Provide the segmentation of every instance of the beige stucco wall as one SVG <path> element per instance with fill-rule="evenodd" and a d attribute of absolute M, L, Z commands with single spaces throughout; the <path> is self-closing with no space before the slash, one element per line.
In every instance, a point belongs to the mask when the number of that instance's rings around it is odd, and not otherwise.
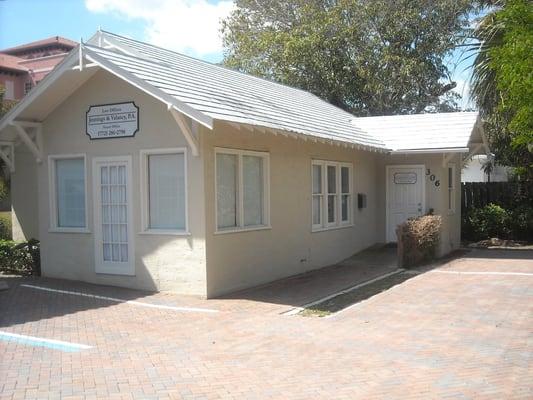
<path fill-rule="evenodd" d="M 208 296 L 215 296 L 241 288 L 248 287 L 335 263 L 375 243 L 381 236 L 377 228 L 378 200 L 378 160 L 377 153 L 351 150 L 343 147 L 328 145 L 267 133 L 240 131 L 232 126 L 220 123 L 216 126 L 214 132 L 203 133 L 204 142 L 202 151 L 205 163 L 207 272 Z M 215 147 L 221 147 L 270 152 L 270 201 L 271 229 L 246 232 L 215 234 L 215 183 L 214 179 Z M 353 163 L 353 194 L 354 226 L 319 232 L 311 232 L 311 159 L 347 162 Z M 356 201 L 356 193 L 367 193 L 367 208 L 358 211 Z"/>
<path fill-rule="evenodd" d="M 386 241 L 386 165 L 423 164 L 442 184 L 437 186 L 425 176 L 425 213 L 432 207 L 435 213 L 443 216 L 442 232 L 439 255 L 444 254 L 458 247 L 460 242 L 460 190 L 456 189 L 456 214 L 449 214 L 447 208 L 447 170 L 442 166 L 443 155 L 389 155 L 359 151 L 266 133 L 241 130 L 226 124 L 218 124 L 213 132 L 204 132 L 203 152 L 205 164 L 207 270 L 207 296 L 214 296 L 288 276 L 333 264 L 369 246 Z M 216 147 L 263 151 L 270 153 L 270 203 L 271 229 L 246 232 L 215 234 L 215 212 L 214 151 Z M 311 159 L 350 162 L 354 165 L 353 186 L 354 225 L 349 227 L 317 232 L 311 232 Z M 357 209 L 357 193 L 367 194 L 367 208 L 361 210 Z M 456 163 L 456 188 L 460 188 L 459 155 L 448 161 Z"/>
<path fill-rule="evenodd" d="M 45 160 L 38 165 L 22 145 L 16 148 L 17 169 L 12 181 L 14 206 L 21 231 L 26 237 L 38 237 L 42 243 L 42 269 L 45 276 L 87 281 L 96 283 L 156 290 L 168 290 L 211 297 L 336 263 L 373 244 L 385 242 L 386 214 L 386 165 L 423 164 L 442 182 L 438 188 L 426 176 L 426 211 L 432 208 L 444 217 L 440 255 L 458 247 L 460 240 L 460 165 L 458 155 L 449 162 L 456 162 L 456 213 L 450 216 L 447 211 L 446 169 L 442 165 L 442 155 L 392 155 L 356 150 L 257 131 L 251 131 L 216 121 L 213 131 L 200 128 L 200 157 L 195 157 L 188 151 L 188 212 L 190 236 L 148 235 L 141 232 L 140 150 L 175 147 L 187 147 L 187 143 L 165 105 L 101 70 L 44 120 L 43 128 Z M 95 274 L 94 259 L 92 161 L 94 157 L 131 155 L 133 162 L 133 199 L 135 264 L 135 277 Z M 214 151 L 216 147 L 262 151 L 270 154 L 270 229 L 242 232 L 215 234 L 215 210 Z M 74 154 L 86 153 L 88 187 L 87 200 L 89 233 L 50 233 L 48 155 Z M 317 232 L 311 230 L 311 159 L 353 163 L 353 226 Z M 139 108 L 140 130 L 135 137 L 91 141 L 85 133 L 85 114 L 90 105 L 122 102 L 134 101 Z M 357 209 L 357 193 L 367 194 L 367 208 Z"/>
<path fill-rule="evenodd" d="M 172 118 L 165 105 L 105 72 L 100 71 L 57 108 L 43 123 L 45 161 L 37 166 L 39 237 L 41 241 L 43 275 L 53 277 L 87 281 L 96 283 L 155 290 L 169 290 L 206 296 L 205 267 L 203 164 L 200 158 L 194 157 L 188 151 L 188 195 L 190 236 L 150 235 L 141 233 L 140 149 L 187 147 L 186 142 L 176 123 Z M 135 276 L 95 274 L 94 258 L 92 161 L 94 157 L 118 156 L 131 155 L 133 172 L 132 181 L 133 223 L 135 259 Z M 89 233 L 63 233 L 49 232 L 49 194 L 48 155 L 73 154 L 86 153 L 88 186 L 87 200 Z M 122 102 L 133 101 L 139 108 L 140 131 L 132 138 L 121 138 L 90 141 L 85 132 L 85 114 L 91 105 Z M 31 179 L 29 168 L 19 168 L 14 178 L 14 187 L 19 188 L 24 180 Z M 20 207 L 20 197 L 15 194 L 15 207 Z"/>
<path fill-rule="evenodd" d="M 11 172 L 11 181 L 12 219 L 12 230 L 13 240 L 18 241 L 28 240 L 32 238 L 39 238 L 38 196 L 37 173 L 37 164 L 34 157 L 24 145 L 21 144 L 15 147 L 15 172 Z"/>
<path fill-rule="evenodd" d="M 458 154 L 454 156 L 447 162 L 454 163 L 456 167 L 455 176 L 455 201 L 456 209 L 455 213 L 448 213 L 447 167 L 443 166 L 443 154 L 425 154 L 391 155 L 380 155 L 379 170 L 379 181 L 383 183 L 378 185 L 378 189 L 381 209 L 386 210 L 386 165 L 424 165 L 426 172 L 428 168 L 431 174 L 435 174 L 435 181 L 431 181 L 429 175 L 425 175 L 425 208 L 424 213 L 427 213 L 432 207 L 434 214 L 442 215 L 442 222 L 441 237 L 439 255 L 443 255 L 459 247 L 460 243 L 460 159 Z M 386 212 L 379 213 L 378 221 L 380 236 L 379 241 L 385 241 L 386 229 Z M 440 180 L 440 186 L 435 185 L 436 180 Z"/>

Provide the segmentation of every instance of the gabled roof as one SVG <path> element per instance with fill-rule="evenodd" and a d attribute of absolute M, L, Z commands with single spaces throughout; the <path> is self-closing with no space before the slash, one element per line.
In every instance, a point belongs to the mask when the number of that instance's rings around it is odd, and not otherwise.
<path fill-rule="evenodd" d="M 27 68 L 19 64 L 23 59 L 9 55 L 0 53 L 0 69 L 5 69 L 14 71 L 27 72 L 28 70 Z"/>
<path fill-rule="evenodd" d="M 24 44 L 2 50 L 0 52 L 6 54 L 17 54 L 26 51 L 34 49 L 53 45 L 64 46 L 72 49 L 78 45 L 78 43 L 74 41 L 58 36 L 55 36 L 48 38 Z"/>
<path fill-rule="evenodd" d="M 77 47 L 20 102 L 0 120 L 0 131 L 17 119 L 42 121 L 59 101 L 66 98 L 85 80 L 89 79 L 97 69 L 102 68 L 164 103 L 172 112 L 178 111 L 211 129 L 215 120 L 267 129 L 318 141 L 383 152 L 421 150 L 434 153 L 451 151 L 466 152 L 472 135 L 482 133 L 477 113 L 441 113 L 400 116 L 357 118 L 307 92 L 202 61 L 151 45 L 99 30 L 88 42 Z M 41 101 L 41 97 L 54 98 L 54 101 Z"/>
<path fill-rule="evenodd" d="M 311 93 L 255 77 L 151 45 L 102 31 L 83 46 L 89 56 L 94 55 L 109 62 L 119 70 L 125 71 L 156 88 L 214 119 L 283 130 L 324 139 L 384 149 L 384 143 L 351 123 L 352 115 L 322 100 Z M 99 42 L 108 48 L 98 47 Z"/>
<path fill-rule="evenodd" d="M 478 112 L 450 112 L 448 113 L 434 113 L 354 118 L 354 123 L 372 135 L 384 141 L 387 147 L 393 151 L 426 150 L 459 149 L 467 149 L 475 126 L 478 121 Z"/>

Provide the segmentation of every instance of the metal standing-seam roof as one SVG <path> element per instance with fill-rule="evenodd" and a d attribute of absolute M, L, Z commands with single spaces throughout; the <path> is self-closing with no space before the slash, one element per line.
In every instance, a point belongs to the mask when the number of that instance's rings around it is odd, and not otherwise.
<path fill-rule="evenodd" d="M 370 134 L 384 141 L 387 147 L 393 151 L 445 149 L 464 149 L 468 147 L 473 128 L 478 120 L 478 112 L 450 112 L 446 113 L 434 113 L 354 118 L 353 122 Z"/>
<path fill-rule="evenodd" d="M 472 136 L 482 136 L 484 146 L 488 149 L 477 112 L 438 113 L 358 118 L 324 101 L 308 92 L 249 75 L 148 44 L 99 30 L 86 44 L 82 43 L 67 56 L 39 85 L 0 120 L 0 133 L 4 131 L 16 118 L 42 120 L 51 110 L 47 103 L 39 102 L 34 106 L 35 100 L 45 93 L 54 93 L 55 81 L 64 75 L 67 82 L 74 82 L 74 74 L 80 74 L 82 80 L 93 76 L 82 67 L 86 64 L 103 68 L 165 103 L 171 112 L 180 112 L 211 129 L 215 120 L 266 128 L 318 141 L 369 150 L 388 152 L 467 152 Z M 69 89 L 59 84 L 55 95 L 70 96 Z"/>
<path fill-rule="evenodd" d="M 366 132 L 351 122 L 354 116 L 322 100 L 311 93 L 245 74 L 148 44 L 106 32 L 101 31 L 87 43 L 83 45 L 83 51 L 89 56 L 93 54 L 110 62 L 116 67 L 129 73 L 193 108 L 215 119 L 282 130 L 324 139 L 386 150 L 384 142 Z"/>

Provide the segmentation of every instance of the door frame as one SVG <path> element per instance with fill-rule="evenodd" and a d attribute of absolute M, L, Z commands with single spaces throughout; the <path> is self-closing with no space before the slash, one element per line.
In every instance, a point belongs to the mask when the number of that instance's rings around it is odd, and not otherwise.
<path fill-rule="evenodd" d="M 389 180 L 390 170 L 396 168 L 404 168 L 421 169 L 422 185 L 422 211 L 424 214 L 426 207 L 426 190 L 425 173 L 426 169 L 425 164 L 393 164 L 389 165 L 386 165 L 386 179 L 385 183 L 386 187 L 386 202 L 385 209 L 386 207 L 385 242 L 388 243 L 393 243 L 388 241 L 389 223 L 389 216 L 390 212 L 389 208 L 389 199 L 390 195 L 389 190 Z"/>
<path fill-rule="evenodd" d="M 94 247 L 94 265 L 96 274 L 124 275 L 135 276 L 135 259 L 133 219 L 133 205 L 132 186 L 133 182 L 132 169 L 132 155 L 125 155 L 123 156 L 97 157 L 92 158 L 92 178 L 93 200 Z M 121 266 L 116 266 L 111 269 L 105 266 L 99 255 L 101 254 L 101 246 L 103 237 L 102 228 L 101 206 L 100 175 L 98 169 L 99 164 L 104 163 L 111 163 L 114 162 L 121 162 L 126 164 L 126 196 L 128 203 L 127 219 L 128 223 L 127 231 L 128 239 L 128 263 Z"/>

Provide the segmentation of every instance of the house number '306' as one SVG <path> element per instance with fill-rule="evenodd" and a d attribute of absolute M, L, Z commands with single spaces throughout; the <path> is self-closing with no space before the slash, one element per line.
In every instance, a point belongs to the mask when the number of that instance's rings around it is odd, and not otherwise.
<path fill-rule="evenodd" d="M 439 187 L 440 185 L 440 180 L 436 180 L 436 178 L 435 174 L 431 174 L 431 173 L 430 169 L 427 169 L 426 174 L 427 175 L 429 175 L 429 178 L 431 182 L 434 182 L 435 187 Z"/>

